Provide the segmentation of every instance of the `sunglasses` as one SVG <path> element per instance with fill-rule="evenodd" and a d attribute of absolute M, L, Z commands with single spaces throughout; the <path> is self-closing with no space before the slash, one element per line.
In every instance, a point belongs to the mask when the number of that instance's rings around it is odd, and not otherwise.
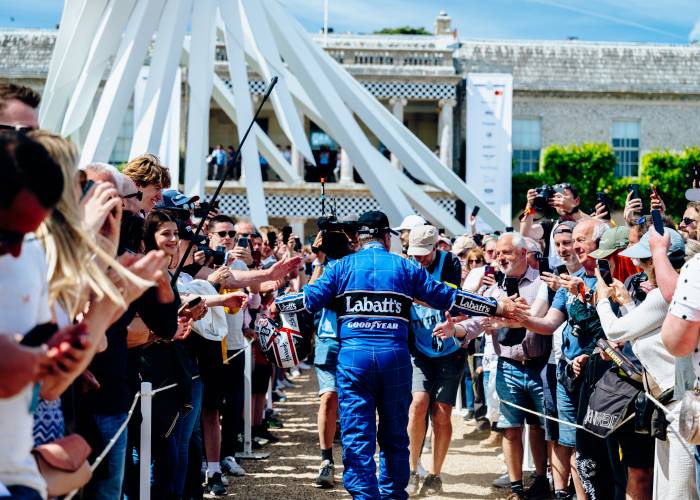
<path fill-rule="evenodd" d="M 143 192 L 141 191 L 135 191 L 137 192 L 133 193 L 123 196 L 123 199 L 136 198 L 138 201 L 142 201 L 143 197 Z"/>
<path fill-rule="evenodd" d="M 235 237 L 236 233 L 236 231 L 232 230 L 228 231 L 219 231 L 214 234 L 216 234 L 221 238 L 225 238 L 228 234 L 228 237 L 233 238 Z"/>
<path fill-rule="evenodd" d="M 34 130 L 36 130 L 32 127 L 21 125 L 16 125 L 0 124 L 0 130 L 11 130 L 21 134 L 26 134 Z"/>
<path fill-rule="evenodd" d="M 484 259 L 469 259 L 468 262 L 471 263 L 479 263 L 484 262 Z"/>
<path fill-rule="evenodd" d="M 684 217 L 681 219 L 681 223 L 685 224 L 687 226 L 691 225 L 695 223 L 695 219 L 688 217 Z"/>

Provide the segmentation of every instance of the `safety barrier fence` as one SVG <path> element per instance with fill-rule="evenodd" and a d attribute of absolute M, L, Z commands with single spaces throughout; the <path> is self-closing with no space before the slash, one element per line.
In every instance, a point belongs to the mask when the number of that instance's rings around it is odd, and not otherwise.
<path fill-rule="evenodd" d="M 139 471 L 139 500 L 150 500 L 151 470 L 152 406 L 153 397 L 162 392 L 176 388 L 178 384 L 171 384 L 153 390 L 151 382 L 141 382 L 140 391 L 135 394 L 126 419 L 118 429 L 102 451 L 90 466 L 93 473 L 111 450 L 126 429 L 134 413 L 137 403 L 141 400 L 141 413 L 142 419 L 140 428 Z M 252 371 L 252 342 L 247 340 L 246 347 L 228 358 L 223 363 L 227 363 L 243 353 L 245 359 L 244 378 L 244 433 L 243 452 L 235 455 L 240 458 L 266 458 L 268 454 L 252 453 L 252 403 L 251 381 Z M 70 500 L 77 494 L 78 490 L 73 490 L 65 499 Z M 270 389 L 268 395 L 268 406 L 271 406 Z M 192 379 L 200 378 L 196 374 Z"/>

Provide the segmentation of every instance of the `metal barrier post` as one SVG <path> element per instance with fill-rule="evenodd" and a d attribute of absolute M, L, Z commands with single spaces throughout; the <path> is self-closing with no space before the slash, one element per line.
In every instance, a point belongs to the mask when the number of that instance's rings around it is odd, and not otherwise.
<path fill-rule="evenodd" d="M 151 467 L 151 436 L 152 414 L 152 384 L 149 382 L 141 382 L 141 410 L 142 420 L 140 430 L 139 470 L 139 480 L 140 500 L 150 500 Z"/>
<path fill-rule="evenodd" d="M 252 437 L 251 433 L 252 421 L 252 371 L 253 367 L 252 360 L 252 343 L 248 342 L 245 349 L 244 358 L 245 362 L 244 373 L 244 451 L 236 454 L 236 458 L 249 459 L 265 459 L 269 457 L 269 453 L 252 453 Z"/>

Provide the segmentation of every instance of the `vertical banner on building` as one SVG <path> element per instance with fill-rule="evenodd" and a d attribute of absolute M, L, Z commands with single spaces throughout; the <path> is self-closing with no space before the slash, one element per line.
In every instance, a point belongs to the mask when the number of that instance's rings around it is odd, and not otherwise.
<path fill-rule="evenodd" d="M 499 215 L 505 226 L 511 226 L 512 142 L 512 74 L 490 74 L 476 73 L 467 75 L 466 100 L 466 182 L 470 189 L 488 206 Z M 493 230 L 503 230 L 503 228 L 487 228 Z M 471 212 L 471 207 L 467 207 L 467 213 Z"/>

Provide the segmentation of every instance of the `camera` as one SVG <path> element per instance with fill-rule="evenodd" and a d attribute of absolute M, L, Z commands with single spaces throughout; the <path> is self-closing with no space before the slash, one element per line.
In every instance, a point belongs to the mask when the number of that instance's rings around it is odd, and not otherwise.
<path fill-rule="evenodd" d="M 632 299 L 638 302 L 642 302 L 646 298 L 647 294 L 641 287 L 641 283 L 648 281 L 648 276 L 643 272 L 633 276 L 630 281 L 631 295 Z"/>
<path fill-rule="evenodd" d="M 215 265 L 223 265 L 225 261 L 226 257 L 226 251 L 225 247 L 221 246 L 217 246 L 215 250 L 213 250 L 205 243 L 197 243 L 196 247 L 198 251 L 204 252 L 205 258 L 207 260 L 213 257 L 212 263 Z"/>
<path fill-rule="evenodd" d="M 533 202 L 533 206 L 536 211 L 541 212 L 548 210 L 549 206 L 549 201 L 554 197 L 555 193 L 555 189 L 551 186 L 545 184 L 541 186 L 534 189 L 537 194 Z"/>
<path fill-rule="evenodd" d="M 217 200 L 213 205 L 207 202 L 200 202 L 198 207 L 195 208 L 193 212 L 194 217 L 199 218 L 207 217 L 212 210 L 218 209 L 219 204 Z"/>

